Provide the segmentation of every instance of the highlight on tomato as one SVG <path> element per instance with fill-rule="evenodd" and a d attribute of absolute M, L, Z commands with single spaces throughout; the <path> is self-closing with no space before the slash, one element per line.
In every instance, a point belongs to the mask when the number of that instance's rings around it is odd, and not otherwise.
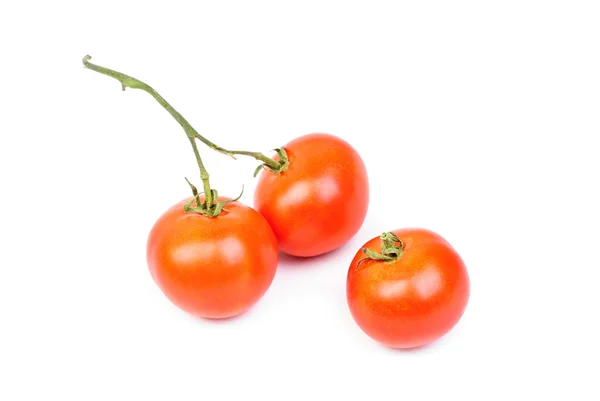
<path fill-rule="evenodd" d="M 146 256 L 149 270 L 154 281 L 170 301 L 186 312 L 205 318 L 228 318 L 244 312 L 261 299 L 273 281 L 278 261 L 278 250 L 277 241 L 272 229 L 263 216 L 254 209 L 239 202 L 237 198 L 219 197 L 218 192 L 211 187 L 208 172 L 203 163 L 197 145 L 199 134 L 161 95 L 148 85 L 128 75 L 90 63 L 90 56 L 86 56 L 83 60 L 84 67 L 116 79 L 121 83 L 123 90 L 127 87 L 144 90 L 155 98 L 175 119 L 182 126 L 191 145 L 198 165 L 204 191 L 200 194 L 196 187 L 188 181 L 192 194 L 190 198 L 180 201 L 166 211 L 156 222 L 148 236 Z"/>
<path fill-rule="evenodd" d="M 336 136 L 324 133 L 313 133 L 297 137 L 282 147 L 275 149 L 275 154 L 270 158 L 259 152 L 226 150 L 203 137 L 198 137 L 201 141 L 214 150 L 235 158 L 236 155 L 250 156 L 262 162 L 255 171 L 255 176 L 261 173 L 254 195 L 254 206 L 268 221 L 275 233 L 281 251 L 290 255 L 301 257 L 315 256 L 335 250 L 350 240 L 358 231 L 362 225 L 367 213 L 369 201 L 369 184 L 367 171 L 364 163 L 357 151 L 347 142 Z"/>
<path fill-rule="evenodd" d="M 369 184 L 367 171 L 364 163 L 357 151 L 347 142 L 336 136 L 324 133 L 313 133 L 298 137 L 280 148 L 275 149 L 276 153 L 271 159 L 259 152 L 235 151 L 226 150 L 205 139 L 203 142 L 216 151 L 232 156 L 239 155 L 251 156 L 263 162 L 255 171 L 255 176 L 261 172 L 254 194 L 254 206 L 267 220 L 273 229 L 277 238 L 280 250 L 292 256 L 307 257 L 315 256 L 335 250 L 350 240 L 358 231 L 362 225 L 367 213 L 369 201 Z"/>
<path fill-rule="evenodd" d="M 357 151 L 345 141 L 333 135 L 317 133 L 300 136 L 286 144 L 274 158 L 277 162 L 282 152 L 285 159 L 286 169 L 278 173 L 266 168 L 261 174 L 254 193 L 254 206 L 269 222 L 277 237 L 280 249 L 287 254 L 303 257 L 315 256 L 337 249 L 353 237 L 362 225 L 367 212 L 369 200 L 369 186 L 366 168 Z"/>
<path fill-rule="evenodd" d="M 247 310 L 263 296 L 273 281 L 278 261 L 277 241 L 267 221 L 255 210 L 239 202 L 231 202 L 224 207 L 218 217 L 210 217 L 203 214 L 186 212 L 185 205 L 195 198 L 191 198 L 175 204 L 160 217 L 150 232 L 147 243 L 147 262 L 153 279 L 166 296 L 178 307 L 197 316 L 207 318 L 225 318 L 237 315 Z M 204 199 L 200 197 L 201 204 Z"/>
<path fill-rule="evenodd" d="M 367 242 L 355 255 L 350 265 L 347 276 L 347 302 L 352 316 L 360 328 L 371 338 L 389 347 L 405 349 L 419 347 L 437 340 L 451 330 L 461 319 L 468 303 L 470 291 L 470 282 L 465 264 L 454 248 L 442 237 L 434 232 L 419 228 L 405 228 L 386 233 Z"/>

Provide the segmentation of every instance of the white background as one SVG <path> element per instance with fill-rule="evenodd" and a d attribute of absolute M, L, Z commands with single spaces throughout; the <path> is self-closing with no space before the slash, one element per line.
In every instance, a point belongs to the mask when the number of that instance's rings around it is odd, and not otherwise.
<path fill-rule="evenodd" d="M 598 399 L 599 234 L 600 6 L 597 1 L 521 1 L 303 2 L 89 2 L 41 1 L 3 2 L 0 8 L 0 240 L 0 400 L 263 400 L 358 399 L 364 400 L 517 399 Z M 372 199 L 364 227 L 346 246 L 328 255 L 304 261 L 283 257 L 271 289 L 251 311 L 236 319 L 218 323 L 194 319 L 172 306 L 152 282 L 145 263 L 145 238 L 156 218 L 169 206 L 189 194 L 183 176 L 199 181 L 191 150 L 180 127 L 147 93 L 121 90 L 118 82 L 81 67 L 81 58 L 88 53 L 96 63 L 128 73 L 151 84 L 202 132 L 224 147 L 268 151 L 300 135 L 320 131 L 342 136 L 359 150 L 368 167 Z M 464 318 L 446 337 L 428 347 L 410 352 L 393 351 L 371 341 L 353 322 L 345 301 L 345 277 L 351 257 L 364 242 L 386 230 L 416 225 L 437 231 L 455 246 L 468 266 L 473 292 Z M 254 160 L 234 161 L 201 147 L 214 186 L 223 194 L 236 195 L 245 184 L 243 202 L 252 204 Z"/>

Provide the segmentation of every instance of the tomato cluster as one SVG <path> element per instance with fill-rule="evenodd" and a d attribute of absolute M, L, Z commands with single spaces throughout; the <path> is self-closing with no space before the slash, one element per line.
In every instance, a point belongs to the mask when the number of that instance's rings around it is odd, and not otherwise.
<path fill-rule="evenodd" d="M 230 151 L 216 145 L 202 136 L 150 86 L 132 77 L 91 63 L 88 55 L 83 60 L 85 67 L 119 80 L 123 87 L 141 89 L 152 95 L 181 125 L 191 143 L 199 168 L 204 190 L 201 194 L 188 180 L 193 196 L 176 203 L 157 220 L 147 239 L 147 262 L 152 277 L 167 298 L 183 310 L 202 318 L 228 318 L 244 312 L 260 300 L 273 282 L 280 252 L 300 257 L 311 257 L 329 252 L 348 242 L 364 223 L 369 203 L 369 184 L 366 166 L 357 151 L 343 139 L 329 134 L 315 133 L 298 137 L 277 150 L 271 158 L 258 152 Z M 366 242 L 351 260 L 346 279 L 347 301 L 351 314 L 360 328 L 374 340 L 394 348 L 414 348 L 434 341 L 449 331 L 462 317 L 469 298 L 469 278 L 463 261 L 451 245 L 436 233 L 423 229 L 405 229 L 385 233 Z M 197 145 L 198 140 L 214 150 L 231 156 L 242 155 L 253 157 L 262 162 L 256 171 L 260 176 L 254 195 L 254 209 L 234 199 L 219 197 L 217 191 L 211 188 Z"/>

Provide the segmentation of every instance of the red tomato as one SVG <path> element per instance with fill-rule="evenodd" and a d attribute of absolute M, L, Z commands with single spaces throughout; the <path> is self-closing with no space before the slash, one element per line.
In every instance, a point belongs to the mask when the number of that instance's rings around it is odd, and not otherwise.
<path fill-rule="evenodd" d="M 185 199 L 167 210 L 158 220 L 150 232 L 147 244 L 147 262 L 153 279 L 168 298 L 181 309 L 197 316 L 208 318 L 227 318 L 244 312 L 259 300 L 268 289 L 274 277 L 278 260 L 278 250 L 275 236 L 267 221 L 255 210 L 239 202 L 234 202 L 227 204 L 219 216 L 212 218 L 196 213 L 185 213 L 182 206 L 190 199 Z"/>
<path fill-rule="evenodd" d="M 393 348 L 415 348 L 431 342 L 447 333 L 457 323 L 464 313 L 469 298 L 470 284 L 466 268 L 461 258 L 449 243 L 436 233 L 422 229 L 401 229 L 392 232 L 402 241 L 404 252 L 396 261 L 368 260 L 362 250 L 357 252 L 349 268 L 347 279 L 347 300 L 352 315 L 359 327 L 369 336 L 375 340 Z M 363 247 L 379 252 L 382 242 L 380 238 L 376 237 L 366 243 Z"/>
<path fill-rule="evenodd" d="M 262 172 L 256 187 L 254 198 L 254 206 L 267 220 L 275 232 L 280 249 L 290 255 L 306 257 L 322 254 L 336 249 L 352 238 L 362 225 L 367 212 L 369 197 L 369 189 L 367 173 L 364 163 L 354 148 L 342 139 L 328 134 L 310 134 L 295 139 L 283 147 L 287 153 L 289 160 L 289 166 L 286 171 L 276 174 L 268 170 Z M 276 154 L 273 159 L 279 160 Z"/>

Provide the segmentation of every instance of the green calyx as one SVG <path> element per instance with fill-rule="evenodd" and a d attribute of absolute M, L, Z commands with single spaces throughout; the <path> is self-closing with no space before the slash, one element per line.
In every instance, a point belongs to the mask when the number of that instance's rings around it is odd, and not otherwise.
<path fill-rule="evenodd" d="M 285 149 L 282 147 L 273 150 L 278 154 L 278 160 L 269 159 L 269 163 L 266 162 L 258 166 L 255 171 L 253 176 L 256 177 L 261 170 L 265 168 L 276 174 L 279 174 L 286 171 L 289 166 L 289 158 Z"/>
<path fill-rule="evenodd" d="M 209 197 L 205 197 L 204 202 L 199 197 L 204 193 L 199 193 L 196 187 L 186 178 L 185 179 L 192 191 L 193 195 L 192 199 L 185 203 L 184 208 L 184 212 L 189 213 L 198 213 L 212 218 L 218 216 L 222 211 L 224 206 L 240 199 L 244 191 L 243 187 L 239 196 L 234 199 L 229 200 L 219 201 L 217 190 L 211 188 L 211 198 L 213 202 L 209 205 L 208 201 Z"/>
<path fill-rule="evenodd" d="M 386 262 L 392 262 L 400 259 L 404 253 L 403 244 L 401 240 L 392 232 L 388 232 L 381 235 L 381 252 L 379 253 L 367 248 L 363 248 L 362 250 L 367 256 L 358 262 L 357 267 L 366 260 L 380 260 Z"/>

